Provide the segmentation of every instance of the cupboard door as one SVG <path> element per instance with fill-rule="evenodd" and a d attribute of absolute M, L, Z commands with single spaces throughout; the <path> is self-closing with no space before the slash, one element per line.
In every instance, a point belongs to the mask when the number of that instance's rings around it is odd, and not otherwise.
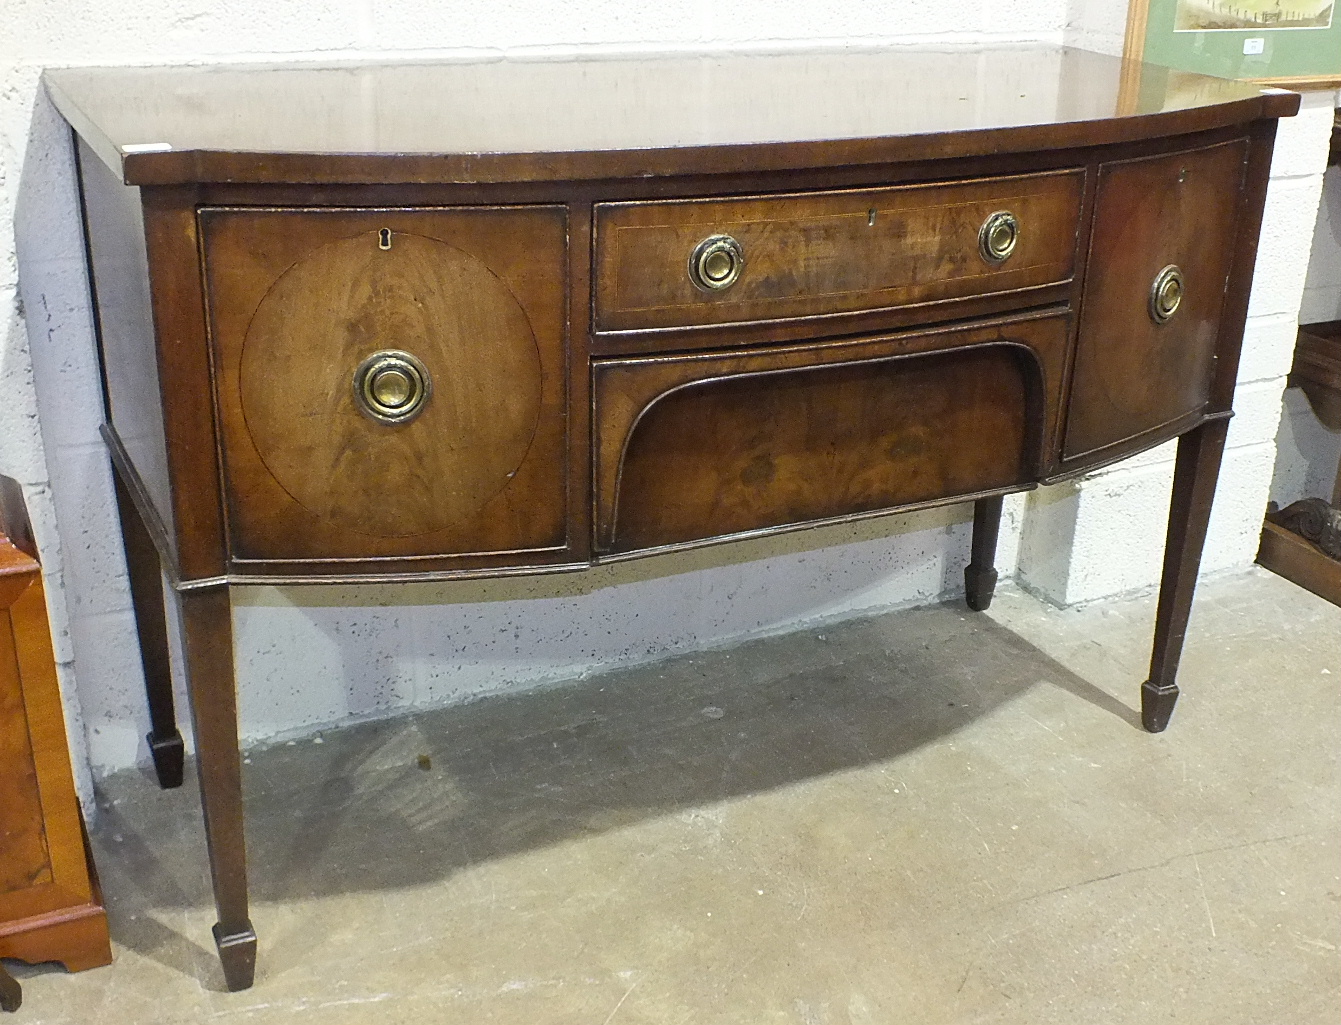
<path fill-rule="evenodd" d="M 1236 241 L 1236 223 L 1247 153 L 1246 141 L 1239 140 L 1207 148 L 1104 165 L 1099 172 L 1095 213 L 1063 456 L 1072 461 L 1176 422 L 1202 409 L 1208 399 L 1223 303 Z"/>
<path fill-rule="evenodd" d="M 233 562 L 240 563 L 482 555 L 563 549 L 566 545 L 565 210 L 561 207 L 336 210 L 209 208 L 201 213 Z"/>

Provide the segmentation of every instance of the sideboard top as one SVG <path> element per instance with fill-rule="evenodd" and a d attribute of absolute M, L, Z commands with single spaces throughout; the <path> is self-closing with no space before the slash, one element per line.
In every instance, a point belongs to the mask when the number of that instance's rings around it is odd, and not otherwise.
<path fill-rule="evenodd" d="M 1021 45 L 995 48 L 853 50 L 849 51 L 247 66 L 239 65 L 47 70 L 43 78 L 58 109 L 101 158 L 131 185 L 201 182 L 312 183 L 533 181 L 777 169 L 961 156 L 1121 141 L 1191 131 L 1296 112 L 1299 98 L 1291 94 L 1063 47 Z"/>

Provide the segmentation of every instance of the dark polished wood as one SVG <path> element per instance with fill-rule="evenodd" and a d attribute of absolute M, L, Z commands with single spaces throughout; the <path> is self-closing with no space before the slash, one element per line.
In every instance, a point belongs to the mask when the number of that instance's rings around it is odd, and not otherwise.
<path fill-rule="evenodd" d="M 517 562 L 529 551 L 568 555 L 565 209 L 553 207 L 307 211 L 205 208 L 200 212 L 228 501 L 229 546 L 234 561 L 250 563 L 504 553 Z M 404 350 L 422 362 L 432 385 L 420 415 L 405 423 L 377 423 L 351 401 L 354 375 L 364 357 L 383 350 Z"/>
<path fill-rule="evenodd" d="M 0 1011 L 11 1012 L 17 1011 L 22 1003 L 22 987 L 4 967 L 0 964 Z"/>
<path fill-rule="evenodd" d="M 1035 289 L 1069 281 L 1073 274 L 1083 172 L 1069 172 L 884 189 L 744 199 L 600 205 L 596 211 L 595 325 L 598 331 L 644 329 L 844 313 Z M 719 232 L 732 236 L 743 250 L 744 265 L 737 282 L 719 292 L 704 291 L 684 271 L 696 243 Z M 1010 211 L 1022 226 L 1011 258 L 995 264 L 978 254 L 979 231 L 996 211 Z"/>
<path fill-rule="evenodd" d="M 141 186 L 216 181 L 272 183 L 553 181 L 881 163 L 1135 141 L 1292 114 L 1299 103 L 1289 94 L 1265 94 L 1253 86 L 1145 65 L 1134 94 L 1127 61 L 1057 46 L 1018 45 L 996 48 L 663 56 L 458 62 L 352 63 L 330 66 L 65 69 L 45 75 L 52 97 L 70 122 L 127 181 Z"/>
<path fill-rule="evenodd" d="M 1065 479 L 1182 435 L 1153 665 L 1144 693 L 1148 728 L 1165 726 L 1232 394 L 1276 120 L 1297 110 L 1298 97 L 1056 47 L 250 68 L 70 69 L 45 75 L 53 100 L 77 132 L 85 217 L 110 423 L 103 429 L 117 474 L 156 736 L 173 729 L 152 546 L 180 604 L 225 979 L 231 989 L 251 984 L 256 944 L 248 913 L 229 586 L 242 584 L 421 580 L 553 571 L 952 502 L 974 501 L 973 553 L 964 578 L 971 608 L 991 603 L 1002 495 Z M 1150 286 L 1172 264 L 1185 285 L 1175 316 L 1152 314 Z"/>
<path fill-rule="evenodd" d="M 72 772 L 41 571 L 20 490 L 14 480 L 0 476 L 0 956 L 33 963 L 57 961 L 73 972 L 112 962 L 107 923 L 86 839 Z M 6 1009 L 14 1010 L 22 994 L 14 983 L 0 993 Z"/>
<path fill-rule="evenodd" d="M 1088 275 L 1083 305 L 1064 455 L 1067 460 L 1081 459 L 1203 408 L 1209 396 L 1221 311 L 1234 252 L 1235 224 L 1248 145 L 1241 140 L 1201 150 L 1108 163 L 1100 168 Z M 1185 291 L 1178 309 L 1167 322 L 1157 324 L 1148 311 L 1149 293 L 1160 271 L 1171 265 L 1182 270 Z"/>
<path fill-rule="evenodd" d="M 1331 430 L 1341 431 L 1341 320 L 1299 326 L 1293 364 L 1287 384 L 1302 390 L 1316 416 Z"/>
<path fill-rule="evenodd" d="M 229 990 L 249 988 L 254 978 L 257 939 L 249 917 L 241 775 L 234 676 L 231 603 L 226 586 L 179 594 L 179 603 L 201 798 L 218 921 L 212 929 Z"/>
<path fill-rule="evenodd" d="M 151 723 L 151 731 L 146 737 L 160 786 L 168 790 L 182 785 L 184 769 L 184 743 L 176 722 L 161 567 L 152 537 L 120 476 L 113 474 L 123 538 Z"/>
<path fill-rule="evenodd" d="M 169 471 L 159 367 L 140 190 L 123 185 L 118 176 L 95 155 L 83 138 L 77 138 L 76 152 L 90 271 L 89 280 L 96 313 L 95 324 L 100 353 L 107 416 L 119 435 L 121 445 L 155 511 L 155 517 L 162 522 L 172 562 L 176 563 L 178 539 L 173 520 L 173 486 Z"/>
<path fill-rule="evenodd" d="M 962 495 L 1024 487 L 1037 476 L 1048 424 L 1056 415 L 1069 318 L 1053 313 L 967 330 L 949 330 L 728 355 L 704 354 L 594 361 L 598 552 L 657 548 L 938 501 L 946 493 Z"/>
<path fill-rule="evenodd" d="M 1273 505 L 1268 514 L 1269 520 L 1299 535 L 1312 543 L 1325 555 L 1341 564 L 1341 511 L 1322 499 L 1309 498 L 1297 501 L 1286 507 L 1278 509 Z"/>
<path fill-rule="evenodd" d="M 1229 422 L 1223 418 L 1209 421 L 1179 438 L 1163 570 L 1156 616 L 1154 644 L 1149 678 L 1142 686 L 1142 722 L 1151 733 L 1165 730 L 1180 692 L 1175 680 L 1184 640 Z"/>
<path fill-rule="evenodd" d="M 990 607 L 999 574 L 994 566 L 1003 502 L 1002 496 L 992 496 L 975 501 L 972 539 L 971 560 L 965 570 L 966 604 L 974 611 L 983 612 Z"/>
<path fill-rule="evenodd" d="M 1295 532 L 1268 519 L 1264 522 L 1257 561 L 1264 567 L 1336 605 L 1341 606 L 1341 573 L 1337 570 L 1341 563 L 1329 557 L 1317 545 Z"/>

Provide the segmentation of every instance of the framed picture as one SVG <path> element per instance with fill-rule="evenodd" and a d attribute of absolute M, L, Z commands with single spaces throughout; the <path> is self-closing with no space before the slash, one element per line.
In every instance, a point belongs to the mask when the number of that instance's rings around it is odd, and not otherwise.
<path fill-rule="evenodd" d="M 1297 89 L 1341 87 L 1341 14 L 1336 10 L 1340 0 L 1130 0 L 1124 55 L 1173 68 L 1228 78 L 1242 79 Z"/>

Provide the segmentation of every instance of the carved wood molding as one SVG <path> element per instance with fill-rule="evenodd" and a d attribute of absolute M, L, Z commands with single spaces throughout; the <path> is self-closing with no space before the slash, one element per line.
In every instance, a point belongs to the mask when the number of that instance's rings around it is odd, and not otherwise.
<path fill-rule="evenodd" d="M 1273 502 L 1266 519 L 1312 542 L 1325 554 L 1334 560 L 1341 561 L 1341 509 L 1335 508 L 1322 499 L 1312 498 L 1296 502 L 1280 510 Z"/>

